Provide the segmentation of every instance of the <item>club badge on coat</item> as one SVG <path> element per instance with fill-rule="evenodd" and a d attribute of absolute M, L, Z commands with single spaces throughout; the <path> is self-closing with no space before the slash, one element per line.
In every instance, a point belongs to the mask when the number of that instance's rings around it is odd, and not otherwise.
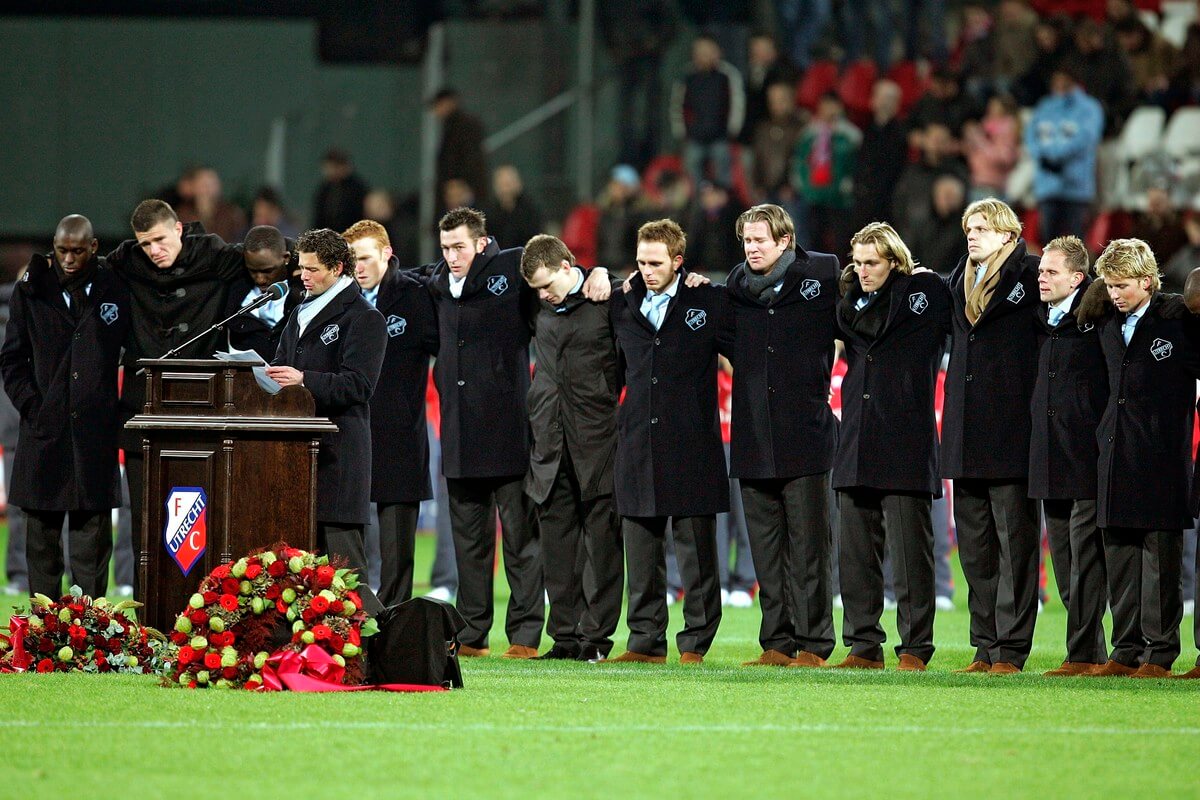
<path fill-rule="evenodd" d="M 1015 304 L 1013 305 L 1019 304 L 1025 295 L 1025 288 L 1021 283 L 1017 283 L 1010 292 L 1006 299 L 1009 302 Z"/>
<path fill-rule="evenodd" d="M 407 326 L 407 322 L 405 318 L 394 315 L 389 315 L 386 320 L 387 326 L 387 330 L 389 337 L 396 337 L 404 334 Z"/>
<path fill-rule="evenodd" d="M 819 296 L 821 292 L 821 286 L 819 281 L 815 279 L 806 279 L 800 284 L 799 291 L 802 297 L 807 300 L 812 300 Z"/>
<path fill-rule="evenodd" d="M 915 314 L 920 315 L 928 308 L 928 300 L 925 292 L 917 292 L 909 295 L 909 306 L 911 311 Z"/>
<path fill-rule="evenodd" d="M 100 318 L 105 324 L 110 325 L 117 321 L 119 314 L 119 310 L 117 305 L 113 303 L 102 303 L 100 307 Z"/>
<path fill-rule="evenodd" d="M 340 329 L 338 324 L 330 324 L 324 328 L 320 336 L 322 343 L 328 346 L 338 339 Z"/>
<path fill-rule="evenodd" d="M 1156 361 L 1162 361 L 1171 356 L 1173 348 L 1173 343 L 1157 337 L 1151 345 L 1150 352 Z"/>
<path fill-rule="evenodd" d="M 507 277 L 503 275 L 496 275 L 489 278 L 487 282 L 487 289 L 494 294 L 498 296 L 504 293 L 508 287 Z"/>
<path fill-rule="evenodd" d="M 702 309 L 689 308 L 685 315 L 685 323 L 694 331 L 698 330 L 706 324 L 706 311 Z"/>

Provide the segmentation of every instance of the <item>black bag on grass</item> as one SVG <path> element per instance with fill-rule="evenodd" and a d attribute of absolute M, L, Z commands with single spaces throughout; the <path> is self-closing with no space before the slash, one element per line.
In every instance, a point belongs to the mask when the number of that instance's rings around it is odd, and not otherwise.
<path fill-rule="evenodd" d="M 438 600 L 419 597 L 386 609 L 375 617 L 380 631 L 369 639 L 370 683 L 400 683 L 461 688 L 463 684 L 457 655 L 459 643 L 456 636 L 467 625 L 454 607 Z"/>

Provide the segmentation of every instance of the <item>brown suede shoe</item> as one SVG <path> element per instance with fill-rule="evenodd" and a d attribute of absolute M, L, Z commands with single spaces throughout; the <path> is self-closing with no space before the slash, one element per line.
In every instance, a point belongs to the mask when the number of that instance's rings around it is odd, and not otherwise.
<path fill-rule="evenodd" d="M 896 668 L 897 671 L 903 671 L 922 672 L 926 671 L 927 663 L 919 658 L 910 654 L 900 654 L 899 663 Z"/>
<path fill-rule="evenodd" d="M 1047 677 L 1074 677 L 1087 674 L 1096 669 L 1100 668 L 1102 665 L 1084 662 L 1080 662 L 1064 661 L 1060 667 L 1044 672 L 1043 675 Z"/>
<path fill-rule="evenodd" d="M 1171 671 L 1158 665 L 1149 663 L 1145 663 L 1129 677 L 1141 679 L 1160 679 L 1173 677 Z"/>
<path fill-rule="evenodd" d="M 510 659 L 532 659 L 538 657 L 538 652 L 536 648 L 520 645 L 512 644 L 500 657 Z"/>
<path fill-rule="evenodd" d="M 459 645 L 458 652 L 458 656 L 471 657 L 487 657 L 490 653 L 490 648 L 485 647 L 481 648 L 476 648 L 465 645 Z"/>
<path fill-rule="evenodd" d="M 747 662 L 743 662 L 743 666 L 778 666 L 783 667 L 790 666 L 794 659 L 780 651 L 772 649 L 764 651 L 758 658 Z"/>
<path fill-rule="evenodd" d="M 625 663 L 638 663 L 661 664 L 665 663 L 665 656 L 654 656 L 638 653 L 634 651 L 627 651 L 619 656 L 612 658 L 600 663 L 604 664 Z"/>
<path fill-rule="evenodd" d="M 1181 680 L 1193 680 L 1200 679 L 1200 664 L 1187 672 L 1171 676 L 1172 679 Z"/>
<path fill-rule="evenodd" d="M 992 665 L 987 662 L 976 660 L 966 667 L 952 672 L 955 674 L 974 674 L 989 673 Z"/>
<path fill-rule="evenodd" d="M 816 668 L 826 666 L 826 660 L 813 653 L 806 651 L 800 651 L 796 658 L 788 665 L 792 667 L 807 668 Z"/>
<path fill-rule="evenodd" d="M 680 658 L 679 663 L 682 665 L 695 665 L 703 663 L 703 655 L 693 652 L 682 652 Z"/>
<path fill-rule="evenodd" d="M 1131 677 L 1138 669 L 1125 665 L 1110 659 L 1107 663 L 1085 673 L 1085 677 Z"/>
<path fill-rule="evenodd" d="M 1009 662 L 995 662 L 992 666 L 988 673 L 992 675 L 1005 675 L 1018 674 L 1022 672 L 1021 668 Z"/>
<path fill-rule="evenodd" d="M 843 661 L 831 667 L 835 669 L 859 669 L 882 670 L 885 666 L 883 661 L 874 661 L 853 655 L 848 655 Z"/>

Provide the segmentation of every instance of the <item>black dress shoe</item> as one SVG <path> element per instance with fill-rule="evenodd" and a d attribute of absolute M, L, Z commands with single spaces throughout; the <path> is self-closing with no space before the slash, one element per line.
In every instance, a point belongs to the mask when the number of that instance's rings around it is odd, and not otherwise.
<path fill-rule="evenodd" d="M 592 663 L 597 663 L 606 660 L 606 656 L 600 651 L 596 645 L 587 644 L 582 647 L 579 653 L 574 659 L 578 661 Z"/>
<path fill-rule="evenodd" d="M 556 644 L 544 654 L 535 657 L 535 660 L 575 660 L 578 652 L 558 644 Z"/>

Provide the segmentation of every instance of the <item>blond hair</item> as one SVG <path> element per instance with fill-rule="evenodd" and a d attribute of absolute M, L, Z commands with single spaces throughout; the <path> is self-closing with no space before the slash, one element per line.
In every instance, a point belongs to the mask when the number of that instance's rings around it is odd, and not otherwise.
<path fill-rule="evenodd" d="M 1054 238 L 1044 246 L 1043 253 L 1048 253 L 1052 251 L 1058 252 L 1063 255 L 1067 267 L 1074 272 L 1080 272 L 1086 275 L 1090 273 L 1090 257 L 1086 246 L 1078 237 L 1071 235 Z"/>
<path fill-rule="evenodd" d="M 686 244 L 686 236 L 680 226 L 674 221 L 670 219 L 661 219 L 645 223 L 638 229 L 637 242 L 655 242 L 665 244 L 671 259 L 684 255 Z"/>
<path fill-rule="evenodd" d="M 789 240 L 789 248 L 794 250 L 796 246 L 795 228 L 794 223 L 787 211 L 780 206 L 772 204 L 761 204 L 752 207 L 743 212 L 737 220 L 735 230 L 738 240 L 743 239 L 745 226 L 752 223 L 766 222 L 773 241 L 778 242 L 786 235 Z"/>
<path fill-rule="evenodd" d="M 1021 235 L 1022 226 L 1016 214 L 1010 206 L 997 198 L 984 198 L 970 204 L 963 213 L 961 223 L 964 233 L 967 229 L 967 219 L 976 214 L 981 214 L 984 218 L 987 225 L 998 233 L 1011 233 L 1014 240 Z"/>
<path fill-rule="evenodd" d="M 916 264 L 908 247 L 891 225 L 885 222 L 872 222 L 862 228 L 851 239 L 851 246 L 860 245 L 873 245 L 880 257 L 893 263 L 896 270 L 903 274 L 911 274 Z"/>
<path fill-rule="evenodd" d="M 390 240 L 387 232 L 383 225 L 374 220 L 364 219 L 355 223 L 343 232 L 342 236 L 348 244 L 367 238 L 373 238 L 381 248 L 390 247 Z"/>
<path fill-rule="evenodd" d="M 1112 240 L 1095 263 L 1095 269 L 1097 276 L 1103 279 L 1134 279 L 1149 278 L 1151 282 L 1150 287 L 1153 292 L 1161 289 L 1161 281 L 1156 259 L 1150 247 L 1140 239 L 1129 238 Z"/>

